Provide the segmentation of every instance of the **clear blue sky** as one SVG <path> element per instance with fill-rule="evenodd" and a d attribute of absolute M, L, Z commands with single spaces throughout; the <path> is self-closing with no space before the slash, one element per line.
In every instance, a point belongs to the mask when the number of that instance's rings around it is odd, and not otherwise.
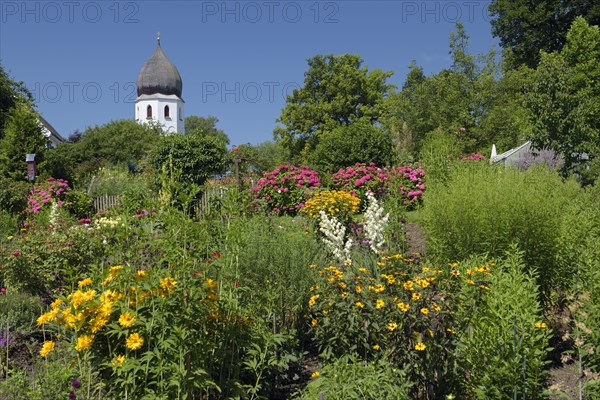
<path fill-rule="evenodd" d="M 0 62 L 12 78 L 23 81 L 36 97 L 38 110 L 65 138 L 74 131 L 120 119 L 134 118 L 135 82 L 139 70 L 155 50 L 157 31 L 161 36 L 161 47 L 182 75 L 186 115 L 215 116 L 220 120 L 218 127 L 228 133 L 232 144 L 257 143 L 272 139 L 272 132 L 285 101 L 285 92 L 302 85 L 307 59 L 318 54 L 359 54 L 369 68 L 395 72 L 390 83 L 401 86 L 412 59 L 430 75 L 450 66 L 448 51 L 449 35 L 458 20 L 463 23 L 470 38 L 470 52 L 484 53 L 497 46 L 497 40 L 491 36 L 487 8 L 489 1 L 164 1 L 18 1 L 2 0 L 0 4 Z"/>

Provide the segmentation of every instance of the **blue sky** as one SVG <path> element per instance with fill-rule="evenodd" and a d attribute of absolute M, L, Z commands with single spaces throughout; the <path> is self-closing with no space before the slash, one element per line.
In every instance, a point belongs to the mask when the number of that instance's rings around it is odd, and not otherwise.
<path fill-rule="evenodd" d="M 489 1 L 181 1 L 4 1 L 0 3 L 0 62 L 14 79 L 23 81 L 34 94 L 39 111 L 65 138 L 74 131 L 120 119 L 134 119 L 135 83 L 139 70 L 155 50 L 157 32 L 161 32 L 161 48 L 179 70 L 183 80 L 183 96 L 186 115 L 215 116 L 220 120 L 218 127 L 228 133 L 232 145 L 246 143 L 255 144 L 272 139 L 272 132 L 285 101 L 285 94 L 302 85 L 307 59 L 318 54 L 359 54 L 369 68 L 395 72 L 389 82 L 401 86 L 412 59 L 430 75 L 450 66 L 448 39 L 456 21 L 463 23 L 470 38 L 470 52 L 484 53 L 497 46 L 498 41 L 491 36 L 487 8 Z"/>

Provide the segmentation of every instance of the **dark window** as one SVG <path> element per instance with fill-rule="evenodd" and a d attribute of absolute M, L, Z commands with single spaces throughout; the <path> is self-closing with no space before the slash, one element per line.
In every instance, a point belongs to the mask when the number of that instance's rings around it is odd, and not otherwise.
<path fill-rule="evenodd" d="M 170 110 L 168 105 L 166 105 L 164 109 L 164 114 L 165 118 L 170 118 Z"/>
<path fill-rule="evenodd" d="M 147 108 L 147 119 L 151 119 L 152 117 L 152 109 L 151 105 L 148 105 Z"/>

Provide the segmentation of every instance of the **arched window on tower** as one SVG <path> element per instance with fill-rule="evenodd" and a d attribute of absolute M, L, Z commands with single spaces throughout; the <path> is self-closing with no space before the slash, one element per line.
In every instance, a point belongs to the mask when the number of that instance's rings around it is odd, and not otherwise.
<path fill-rule="evenodd" d="M 147 107 L 147 119 L 152 119 L 152 107 L 153 106 L 149 105 Z"/>
<path fill-rule="evenodd" d="M 178 118 L 181 122 L 183 120 L 182 118 L 181 109 L 182 108 L 178 108 Z"/>
<path fill-rule="evenodd" d="M 169 118 L 170 120 L 170 110 L 168 105 L 165 105 L 164 110 L 164 114 L 165 118 Z"/>

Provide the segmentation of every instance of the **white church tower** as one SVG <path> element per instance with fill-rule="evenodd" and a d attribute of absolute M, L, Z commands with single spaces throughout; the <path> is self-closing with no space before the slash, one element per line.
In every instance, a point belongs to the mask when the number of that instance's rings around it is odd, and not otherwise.
<path fill-rule="evenodd" d="M 148 123 L 153 122 L 161 125 L 165 133 L 184 133 L 184 102 L 182 98 L 182 79 L 176 67 L 167 59 L 160 46 L 160 36 L 157 37 L 158 44 L 155 52 L 140 70 L 137 80 L 137 97 L 135 105 L 135 118 L 138 123 Z"/>

